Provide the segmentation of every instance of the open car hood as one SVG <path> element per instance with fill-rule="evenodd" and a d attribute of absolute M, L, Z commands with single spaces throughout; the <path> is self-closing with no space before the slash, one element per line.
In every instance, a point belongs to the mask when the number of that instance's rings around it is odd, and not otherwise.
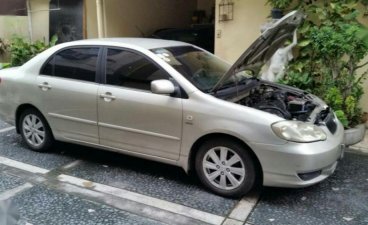
<path fill-rule="evenodd" d="M 230 78 L 233 75 L 246 69 L 253 69 L 261 66 L 269 60 L 279 48 L 283 46 L 286 41 L 292 39 L 294 31 L 296 30 L 303 21 L 305 16 L 302 12 L 298 11 L 292 11 L 279 20 L 274 24 L 262 33 L 260 37 L 248 48 L 232 66 L 223 76 L 219 81 L 213 88 L 212 91 L 215 92 L 222 86 L 224 82 Z"/>

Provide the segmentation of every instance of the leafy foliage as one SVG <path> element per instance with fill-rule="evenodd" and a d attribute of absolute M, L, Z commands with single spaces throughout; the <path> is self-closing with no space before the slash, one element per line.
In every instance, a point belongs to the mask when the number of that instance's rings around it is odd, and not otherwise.
<path fill-rule="evenodd" d="M 30 43 L 24 39 L 19 37 L 16 37 L 11 40 L 10 48 L 11 58 L 11 66 L 20 66 L 41 52 L 52 46 L 54 46 L 58 40 L 56 36 L 53 36 L 49 44 L 47 44 L 43 41 L 37 41 L 33 43 Z"/>
<path fill-rule="evenodd" d="M 280 9 L 283 10 L 287 8 L 292 2 L 292 0 L 268 0 L 267 3 L 268 4 L 272 6 L 274 8 Z"/>
<path fill-rule="evenodd" d="M 292 86 L 297 87 L 304 90 L 309 92 L 312 91 L 310 88 L 312 86 L 313 80 L 311 76 L 310 77 L 308 73 L 302 73 L 304 72 L 299 73 L 292 71 L 290 72 L 289 72 L 287 77 L 283 80 L 282 80 L 279 82 L 290 86 Z"/>
<path fill-rule="evenodd" d="M 10 67 L 10 63 L 0 63 L 0 71 L 2 69 L 9 68 Z"/>
<path fill-rule="evenodd" d="M 342 96 L 341 93 L 337 87 L 331 87 L 327 92 L 325 96 L 325 100 L 327 104 L 328 104 L 333 108 L 337 109 L 341 109 L 343 106 L 344 101 Z"/>
<path fill-rule="evenodd" d="M 335 113 L 337 117 L 343 125 L 344 127 L 348 127 L 349 123 L 349 122 L 344 112 L 345 111 L 340 110 L 336 110 L 338 111 L 335 111 Z"/>
<path fill-rule="evenodd" d="M 307 14 L 307 18 L 304 23 L 299 29 L 298 55 L 290 64 L 286 73 L 283 83 L 310 91 L 319 96 L 323 99 L 335 110 L 338 117 L 346 128 L 355 126 L 360 122 L 362 115 L 362 111 L 358 103 L 363 94 L 362 82 L 366 78 L 368 71 L 358 74 L 357 70 L 367 64 L 363 60 L 368 53 L 368 30 L 356 19 L 361 12 L 357 8 L 359 2 L 368 5 L 368 1 L 358 0 L 335 0 L 313 1 L 304 1 L 300 0 L 296 8 L 301 9 Z"/>

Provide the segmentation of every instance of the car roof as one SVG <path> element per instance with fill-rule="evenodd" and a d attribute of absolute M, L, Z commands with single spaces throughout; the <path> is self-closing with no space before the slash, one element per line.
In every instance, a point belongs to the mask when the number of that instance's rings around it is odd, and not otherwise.
<path fill-rule="evenodd" d="M 178 41 L 164 40 L 160 39 L 144 38 L 103 38 L 101 39 L 89 39 L 77 41 L 66 43 L 68 45 L 99 45 L 120 44 L 134 46 L 144 48 L 150 50 L 150 49 L 163 48 L 173 47 L 180 46 L 186 46 L 190 45 L 190 44 Z"/>

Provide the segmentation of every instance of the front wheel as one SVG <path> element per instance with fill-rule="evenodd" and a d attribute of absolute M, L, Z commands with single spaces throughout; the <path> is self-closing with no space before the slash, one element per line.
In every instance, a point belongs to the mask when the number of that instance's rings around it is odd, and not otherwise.
<path fill-rule="evenodd" d="M 46 121 L 41 113 L 34 109 L 27 109 L 21 114 L 19 122 L 19 126 L 21 134 L 23 139 L 30 149 L 34 151 L 40 152 L 44 152 L 48 150 L 52 145 L 53 141 L 53 137 L 50 129 Z"/>
<path fill-rule="evenodd" d="M 246 148 L 238 142 L 232 140 L 224 139 L 220 140 L 212 140 L 205 143 L 201 146 L 197 154 L 195 164 L 197 173 L 202 183 L 209 189 L 217 194 L 227 197 L 239 197 L 244 195 L 251 190 L 255 183 L 256 171 L 254 163 L 251 156 Z"/>

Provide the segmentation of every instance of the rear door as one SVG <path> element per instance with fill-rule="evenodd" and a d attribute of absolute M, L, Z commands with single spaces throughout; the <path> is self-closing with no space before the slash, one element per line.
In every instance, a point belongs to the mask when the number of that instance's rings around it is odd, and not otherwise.
<path fill-rule="evenodd" d="M 101 86 L 99 90 L 98 108 L 100 144 L 127 151 L 163 158 L 175 160 L 179 158 L 182 130 L 182 98 L 156 94 L 150 92 L 150 85 L 152 80 L 166 79 L 170 79 L 168 73 L 142 54 L 124 49 L 119 49 L 111 48 L 106 50 L 105 54 L 106 62 L 106 84 Z"/>
<path fill-rule="evenodd" d="M 40 98 L 42 98 L 45 114 L 55 134 L 67 139 L 97 144 L 99 143 L 97 121 L 97 93 L 99 85 L 97 82 L 97 66 L 99 57 L 100 47 L 75 47 L 64 49 L 55 54 L 42 69 L 40 74 L 37 78 L 37 82 L 39 89 Z"/>

